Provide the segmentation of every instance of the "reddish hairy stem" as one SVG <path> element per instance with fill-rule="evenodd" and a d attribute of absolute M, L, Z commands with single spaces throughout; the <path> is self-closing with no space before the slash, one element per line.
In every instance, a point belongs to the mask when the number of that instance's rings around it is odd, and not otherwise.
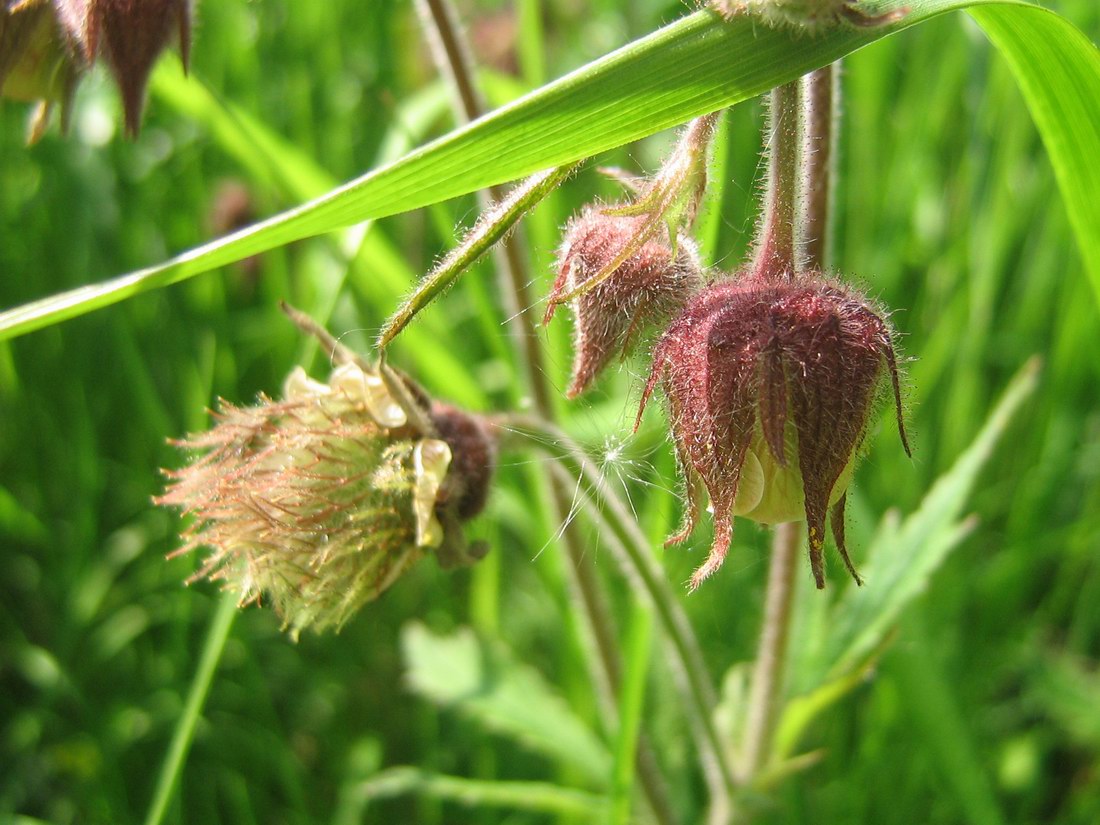
<path fill-rule="evenodd" d="M 797 267 L 796 254 L 796 221 L 798 217 L 799 133 L 800 110 L 799 95 L 799 82 L 795 81 L 772 90 L 768 98 L 767 123 L 766 129 L 768 166 L 764 210 L 755 251 L 754 269 L 758 272 L 767 271 L 774 273 L 785 272 L 788 278 L 792 278 Z"/>

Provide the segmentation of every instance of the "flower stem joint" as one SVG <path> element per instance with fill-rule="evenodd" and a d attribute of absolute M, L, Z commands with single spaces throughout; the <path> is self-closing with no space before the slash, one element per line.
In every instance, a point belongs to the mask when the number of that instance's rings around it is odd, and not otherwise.
<path fill-rule="evenodd" d="M 651 373 L 640 402 L 639 419 L 655 386 L 661 381 L 668 402 L 671 427 L 688 497 L 682 529 L 668 540 L 670 544 L 686 540 L 699 518 L 700 485 L 706 489 L 712 504 L 715 533 L 710 555 L 691 577 L 692 590 L 721 566 L 732 537 L 734 514 L 768 524 L 807 519 L 811 567 L 817 587 L 824 588 L 824 526 L 828 510 L 836 544 L 849 573 L 860 583 L 844 542 L 845 493 L 866 427 L 889 374 L 903 447 L 909 453 L 902 417 L 898 368 L 889 324 L 859 293 L 810 270 L 793 277 L 760 267 L 715 283 L 694 297 L 657 343 Z"/>
<path fill-rule="evenodd" d="M 409 380 L 388 368 L 370 372 L 351 362 L 335 369 L 327 384 L 314 381 L 299 367 L 286 380 L 282 401 L 261 397 L 254 407 L 238 407 L 223 403 L 213 429 L 180 442 L 180 446 L 203 453 L 184 469 L 167 473 L 171 483 L 159 504 L 179 507 L 194 518 L 176 555 L 204 545 L 213 550 L 190 582 L 206 576 L 240 592 L 242 605 L 268 597 L 294 637 L 305 627 L 339 629 L 361 605 L 376 598 L 416 561 L 431 551 L 444 568 L 478 560 L 485 548 L 465 545 L 460 523 L 481 511 L 488 493 L 496 447 L 480 418 L 432 401 Z"/>

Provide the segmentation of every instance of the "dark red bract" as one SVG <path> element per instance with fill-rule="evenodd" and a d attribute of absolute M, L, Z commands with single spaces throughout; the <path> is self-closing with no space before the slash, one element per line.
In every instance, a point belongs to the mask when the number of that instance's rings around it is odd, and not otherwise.
<path fill-rule="evenodd" d="M 668 541 L 684 540 L 698 521 L 697 480 L 706 487 L 712 503 L 715 534 L 710 556 L 691 578 L 693 589 L 721 566 L 730 542 L 735 511 L 766 522 L 792 520 L 802 515 L 789 509 L 800 506 L 807 521 L 811 567 L 818 588 L 824 587 L 823 556 L 825 518 L 832 505 L 832 528 L 840 554 L 853 577 L 860 582 L 846 551 L 843 532 L 845 475 L 859 447 L 886 371 L 890 375 L 903 447 L 909 452 L 902 419 L 898 373 L 890 327 L 862 296 L 812 271 L 792 279 L 743 275 L 716 283 L 694 297 L 659 341 L 638 417 L 658 381 L 662 379 L 679 460 L 687 481 L 688 504 L 682 530 Z M 751 467 L 754 501 L 739 500 L 747 467 Z M 782 488 L 782 479 L 789 479 L 795 460 L 802 490 Z"/>
<path fill-rule="evenodd" d="M 702 285 L 702 274 L 693 241 L 681 236 L 674 253 L 667 239 L 667 229 L 662 226 L 659 234 L 641 244 L 606 280 L 569 302 L 575 316 L 574 357 L 571 383 L 566 395 L 571 399 L 582 393 L 617 354 L 627 355 L 647 329 L 673 317 Z M 612 215 L 590 207 L 569 223 L 558 256 L 558 272 L 544 322 L 548 322 L 554 313 L 556 297 L 570 293 L 613 263 L 618 255 L 645 229 L 646 217 Z"/>

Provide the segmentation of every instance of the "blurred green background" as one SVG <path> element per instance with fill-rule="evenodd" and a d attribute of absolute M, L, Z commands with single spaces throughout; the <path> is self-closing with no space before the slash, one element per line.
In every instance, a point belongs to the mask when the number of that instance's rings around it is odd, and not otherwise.
<path fill-rule="evenodd" d="M 905 461 L 889 422 L 876 430 L 850 496 L 849 542 L 859 564 L 878 518 L 891 507 L 907 513 L 968 444 L 1011 375 L 1034 353 L 1045 361 L 1040 388 L 1016 418 L 969 505 L 980 521 L 906 616 L 875 676 L 814 725 L 804 747 L 822 750 L 821 762 L 783 786 L 761 823 L 1100 823 L 1100 310 L 1085 277 L 1042 145 L 1007 69 L 967 17 L 951 14 L 862 50 L 847 61 L 835 262 L 893 312 L 908 365 L 908 414 L 916 457 Z M 351 263 L 332 237 L 304 242 L 0 345 L 0 819 L 17 815 L 56 824 L 141 822 L 219 596 L 215 585 L 181 586 L 198 558 L 163 559 L 175 545 L 178 516 L 152 508 L 164 468 L 182 460 L 165 440 L 204 427 L 217 397 L 247 403 L 303 360 L 321 378 L 327 363 L 278 313 L 280 298 L 324 316 L 343 341 L 363 350 L 398 299 L 477 215 L 473 197 L 381 221 Z M 121 140 L 119 99 L 101 70 L 79 89 L 71 134 L 23 147 L 26 108 L 7 102 L 0 110 L 0 308 L 141 267 L 304 199 L 311 181 L 348 179 L 450 128 L 453 123 L 409 2 L 227 2 L 199 4 L 191 68 L 213 97 L 182 94 L 174 54 L 163 59 L 139 140 Z M 353 789 L 382 766 L 406 764 L 466 777 L 553 780 L 584 788 L 589 780 L 410 693 L 403 678 L 400 629 L 414 619 L 441 633 L 468 624 L 541 672 L 581 718 L 600 724 L 555 534 L 525 460 L 506 460 L 490 509 L 473 527 L 494 549 L 480 566 L 448 576 L 426 561 L 335 636 L 285 639 L 272 612 L 250 607 L 235 621 L 168 822 L 223 823 L 579 821 L 404 797 L 356 810 Z M 685 13 L 678 2 L 485 1 L 460 4 L 495 104 L 570 70 Z M 477 409 L 505 409 L 517 402 L 491 262 L 483 262 L 401 339 L 393 355 L 434 393 Z M 635 359 L 607 378 L 590 400 L 561 407 L 568 428 L 603 453 L 655 538 L 678 514 L 673 466 L 656 411 L 638 437 L 629 437 L 644 362 Z M 685 602 L 714 674 L 753 656 L 769 536 L 742 522 L 722 574 Z M 746 103 L 727 114 L 720 210 L 703 220 L 704 246 L 716 266 L 735 267 L 752 231 L 759 173 L 759 105 Z M 668 676 L 653 678 L 646 720 L 685 822 L 697 821 L 704 801 Z M 537 209 L 525 231 L 536 295 L 546 295 L 558 229 L 581 203 L 617 192 L 589 168 Z M 638 171 L 653 170 L 671 138 L 664 133 L 598 160 Z M 245 115 L 286 140 L 272 153 L 235 140 L 217 119 Z M 703 529 L 687 547 L 662 552 L 670 581 L 684 581 L 710 542 Z M 586 557 L 601 570 L 627 622 L 626 585 L 595 532 Z M 568 323 L 560 319 L 545 333 L 556 387 L 569 376 Z M 1100 9 L 1093 0 L 1051 3 L 1093 38 L 1100 34 Z"/>

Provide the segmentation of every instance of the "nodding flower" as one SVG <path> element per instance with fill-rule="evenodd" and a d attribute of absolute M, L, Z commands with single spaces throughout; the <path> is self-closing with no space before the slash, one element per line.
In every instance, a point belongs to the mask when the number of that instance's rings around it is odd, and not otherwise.
<path fill-rule="evenodd" d="M 857 583 L 861 582 L 848 555 L 844 537 L 845 494 L 868 423 L 887 376 L 892 389 L 903 447 L 909 452 L 902 416 L 898 369 L 890 325 L 859 293 L 813 271 L 769 275 L 766 267 L 717 282 L 695 296 L 658 342 L 638 417 L 658 382 L 663 386 L 680 467 L 685 478 L 688 501 L 682 528 L 668 543 L 683 541 L 699 519 L 700 485 L 710 494 L 715 530 L 709 557 L 694 573 L 690 585 L 693 590 L 722 565 L 731 541 L 735 514 L 768 524 L 806 519 L 810 561 L 817 588 L 824 588 L 824 527 L 829 508 L 833 534 L 844 563 Z"/>
<path fill-rule="evenodd" d="M 588 206 L 568 224 L 557 257 L 557 274 L 543 322 L 548 324 L 559 304 L 569 303 L 575 316 L 573 376 L 566 396 L 572 398 L 585 391 L 616 354 L 625 357 L 651 329 L 668 322 L 705 283 L 704 272 L 688 230 L 697 213 L 706 182 L 706 154 L 717 120 L 717 114 L 696 119 L 685 127 L 676 146 L 653 177 L 626 183 L 636 193 L 633 201 L 606 206 Z"/>

